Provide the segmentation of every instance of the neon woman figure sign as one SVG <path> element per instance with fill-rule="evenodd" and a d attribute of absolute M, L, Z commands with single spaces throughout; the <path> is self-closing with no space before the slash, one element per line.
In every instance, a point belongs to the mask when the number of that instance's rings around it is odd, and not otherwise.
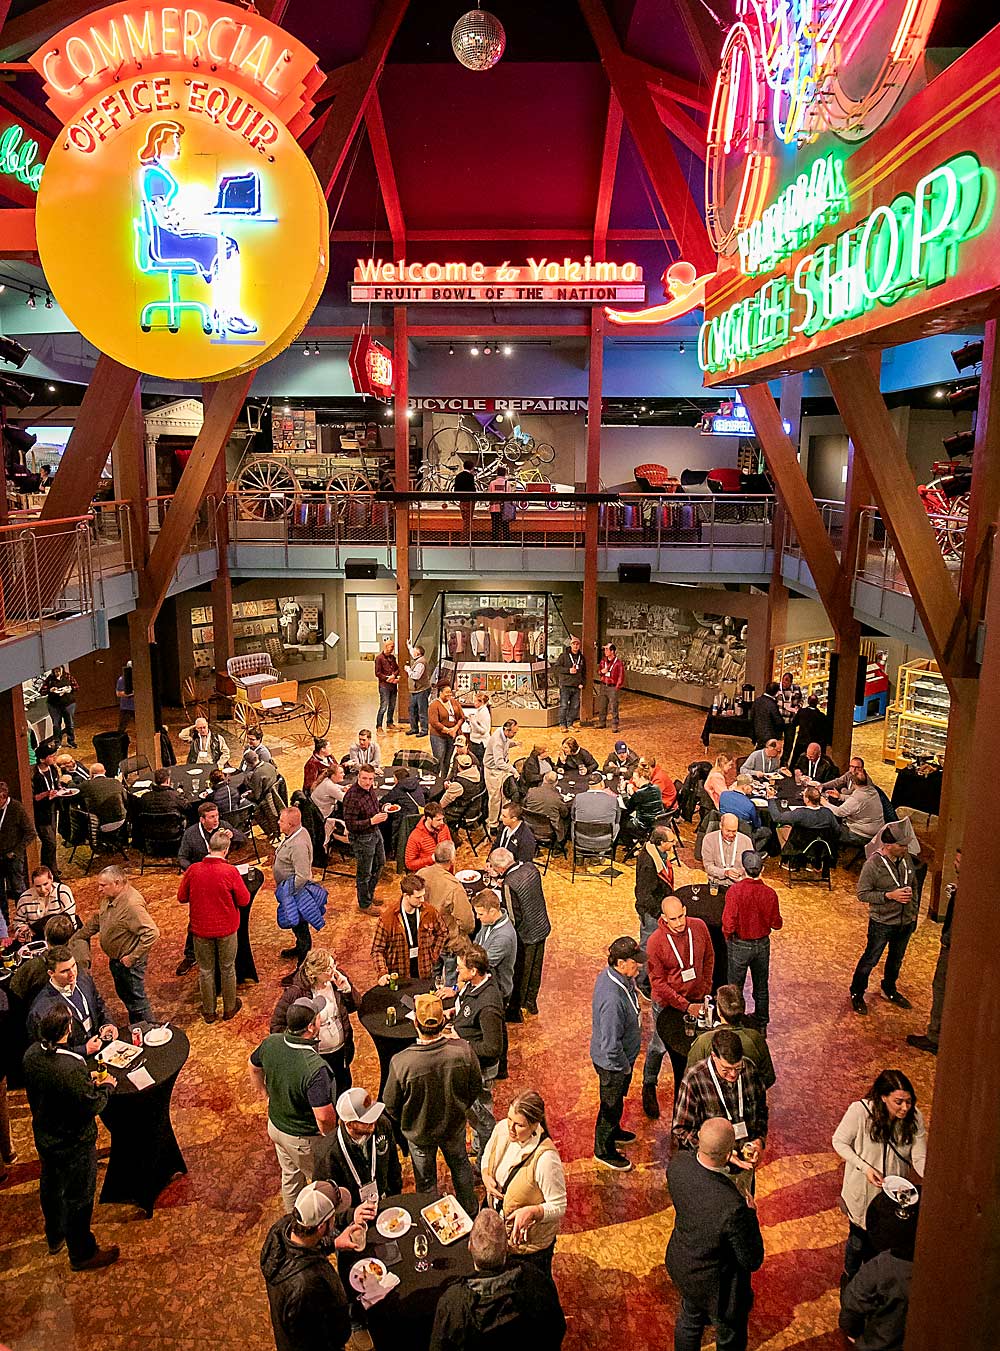
<path fill-rule="evenodd" d="M 922 54 L 941 0 L 736 0 L 737 19 L 724 44 L 710 115 L 706 163 L 707 222 L 713 243 L 720 254 L 732 253 L 737 235 L 761 212 L 770 190 L 776 154 L 784 146 L 809 144 L 826 130 L 851 143 L 866 139 L 889 116 Z"/>

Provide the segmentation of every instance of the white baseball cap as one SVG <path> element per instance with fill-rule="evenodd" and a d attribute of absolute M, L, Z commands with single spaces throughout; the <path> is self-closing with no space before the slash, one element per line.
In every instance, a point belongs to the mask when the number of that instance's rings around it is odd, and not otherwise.
<path fill-rule="evenodd" d="M 309 1228 L 314 1228 L 325 1222 L 333 1219 L 337 1212 L 336 1202 L 321 1188 L 321 1184 L 309 1183 L 299 1193 L 294 1205 L 295 1215 L 302 1224 Z"/>
<path fill-rule="evenodd" d="M 372 1124 L 377 1121 L 384 1111 L 384 1103 L 372 1099 L 371 1095 L 362 1087 L 354 1087 L 341 1094 L 336 1103 L 337 1114 L 343 1121 L 354 1121 L 366 1124 Z"/>

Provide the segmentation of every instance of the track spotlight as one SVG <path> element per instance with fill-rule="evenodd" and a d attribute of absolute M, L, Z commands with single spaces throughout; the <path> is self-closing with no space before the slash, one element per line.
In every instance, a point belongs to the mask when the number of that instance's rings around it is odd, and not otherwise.
<path fill-rule="evenodd" d="M 488 343 L 483 350 L 483 355 L 487 356 L 491 355 L 493 350 L 491 346 Z"/>
<path fill-rule="evenodd" d="M 508 357 L 513 354 L 513 347 L 509 344 L 505 344 L 503 347 L 503 356 Z"/>
<path fill-rule="evenodd" d="M 35 310 L 37 301 L 36 294 L 33 288 L 29 288 L 29 292 L 25 303 L 27 308 Z"/>
<path fill-rule="evenodd" d="M 479 346 L 473 345 L 470 349 L 470 355 L 474 357 L 479 357 Z"/>
<path fill-rule="evenodd" d="M 51 310 L 53 307 L 53 302 L 52 298 L 51 293 L 46 293 L 45 308 Z"/>
<path fill-rule="evenodd" d="M 454 344 L 449 344 L 448 355 L 453 357 L 455 354 Z"/>
<path fill-rule="evenodd" d="M 308 341 L 305 345 L 303 352 L 303 356 L 309 358 L 312 354 L 311 349 Z"/>
<path fill-rule="evenodd" d="M 685 344 L 682 340 L 679 344 L 678 349 L 679 354 L 684 354 L 686 349 L 685 348 Z"/>
<path fill-rule="evenodd" d="M 0 360 L 19 369 L 23 366 L 29 355 L 29 350 L 17 341 L 7 336 L 0 335 Z"/>
<path fill-rule="evenodd" d="M 978 339 L 970 342 L 961 348 L 953 351 L 951 355 L 956 368 L 959 373 L 980 363 L 983 358 L 983 339 Z"/>

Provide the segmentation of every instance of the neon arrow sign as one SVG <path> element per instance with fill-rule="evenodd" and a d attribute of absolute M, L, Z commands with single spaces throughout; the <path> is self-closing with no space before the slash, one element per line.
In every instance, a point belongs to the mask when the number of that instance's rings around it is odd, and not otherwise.
<path fill-rule="evenodd" d="M 622 311 L 605 307 L 605 314 L 609 321 L 622 326 L 637 325 L 657 325 L 669 322 L 704 306 L 706 284 L 715 274 L 697 275 L 694 265 L 682 260 L 670 265 L 661 278 L 665 294 L 670 296 L 670 300 L 663 304 L 638 311 Z"/>

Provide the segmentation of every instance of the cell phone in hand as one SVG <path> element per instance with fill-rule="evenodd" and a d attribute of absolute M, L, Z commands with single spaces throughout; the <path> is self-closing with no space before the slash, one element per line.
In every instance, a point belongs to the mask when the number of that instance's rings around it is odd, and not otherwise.
<path fill-rule="evenodd" d="M 374 1249 L 376 1257 L 386 1265 L 386 1267 L 391 1267 L 399 1263 L 401 1259 L 401 1254 L 399 1246 L 395 1241 L 389 1241 L 383 1244 L 377 1244 Z"/>

